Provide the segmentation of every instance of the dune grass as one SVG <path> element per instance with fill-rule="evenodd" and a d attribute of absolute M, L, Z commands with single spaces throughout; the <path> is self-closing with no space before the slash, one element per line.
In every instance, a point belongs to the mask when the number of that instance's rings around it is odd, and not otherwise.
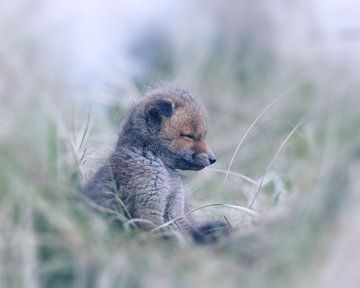
<path fill-rule="evenodd" d="M 32 58 L 23 51 L 5 48 L 22 35 L 8 35 L 9 42 L 0 51 L 0 287 L 284 287 L 336 287 L 345 281 L 351 286 L 356 279 L 358 252 L 350 253 L 347 249 L 360 238 L 357 213 L 359 205 L 358 188 L 360 144 L 360 97 L 356 70 L 337 66 L 317 58 L 293 61 L 280 54 L 268 54 L 242 58 L 225 32 L 222 42 L 204 43 L 207 53 L 198 61 L 198 54 L 187 51 L 174 51 L 175 57 L 166 57 L 166 67 L 172 67 L 172 73 L 165 73 L 160 66 L 153 65 L 142 74 L 113 85 L 118 89 L 75 89 L 60 78 L 48 76 L 36 55 Z M 216 165 L 197 173 L 185 173 L 193 198 L 193 216 L 201 220 L 225 217 L 234 229 L 234 234 L 215 245 L 199 246 L 178 234 L 173 241 L 160 240 L 158 227 L 147 233 L 140 233 L 131 229 L 115 230 L 103 219 L 89 209 L 86 201 L 77 197 L 78 188 L 85 183 L 110 151 L 129 104 L 139 98 L 147 87 L 158 81 L 170 81 L 181 85 L 193 92 L 208 110 L 209 133 L 208 140 L 218 159 Z M 265 64 L 258 63 L 260 58 Z"/>

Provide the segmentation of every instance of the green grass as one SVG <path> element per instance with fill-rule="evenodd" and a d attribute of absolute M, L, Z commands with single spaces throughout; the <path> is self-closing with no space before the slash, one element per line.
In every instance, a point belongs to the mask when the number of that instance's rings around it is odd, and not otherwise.
<path fill-rule="evenodd" d="M 48 77 L 40 68 L 44 65 L 30 60 L 24 52 L 4 49 L 0 51 L 0 79 L 6 80 L 1 91 L 0 126 L 0 287 L 286 287 L 330 287 L 342 279 L 353 281 L 354 265 L 358 252 L 342 254 L 360 235 L 356 219 L 359 206 L 358 187 L 360 144 L 360 106 L 358 73 L 326 62 L 319 64 L 319 59 L 293 62 L 285 57 L 259 52 L 245 61 L 227 41 L 216 43 L 203 43 L 211 48 L 202 62 L 196 61 L 198 55 L 189 51 L 174 51 L 145 73 L 128 81 L 128 86 L 118 83 L 118 92 L 106 89 L 92 93 L 94 101 L 85 100 L 89 89 L 72 89 L 60 79 Z M 75 197 L 78 190 L 110 152 L 129 102 L 137 100 L 149 84 L 165 80 L 180 84 L 194 93 L 207 108 L 209 124 L 208 141 L 219 159 L 213 167 L 197 173 L 186 172 L 193 199 L 194 217 L 200 220 L 226 217 L 234 228 L 234 234 L 213 246 L 198 246 L 180 236 L 176 242 L 160 241 L 157 233 L 137 233 L 133 231 L 113 231 L 105 220 L 90 211 L 87 205 Z M 185 59 L 179 63 L 172 58 Z M 171 75 L 165 73 L 171 67 Z"/>

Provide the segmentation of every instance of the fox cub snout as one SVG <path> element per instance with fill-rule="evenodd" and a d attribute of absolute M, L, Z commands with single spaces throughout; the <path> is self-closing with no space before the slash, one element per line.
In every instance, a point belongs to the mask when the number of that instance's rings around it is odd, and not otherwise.
<path fill-rule="evenodd" d="M 165 165 L 173 169 L 192 170 L 200 170 L 216 162 L 216 157 L 205 140 L 206 134 L 206 127 L 204 111 L 191 95 L 185 91 L 170 93 L 172 91 L 159 89 L 154 91 L 146 98 L 142 104 L 133 110 L 134 118 L 132 124 L 124 127 L 123 135 L 127 135 L 131 134 L 135 143 L 140 143 L 157 155 L 161 158 Z M 136 119 L 135 115 L 141 115 L 140 119 Z"/>

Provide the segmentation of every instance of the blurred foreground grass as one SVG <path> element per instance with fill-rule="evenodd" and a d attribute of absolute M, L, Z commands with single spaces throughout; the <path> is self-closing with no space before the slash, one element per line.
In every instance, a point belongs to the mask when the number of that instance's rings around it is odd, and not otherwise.
<path fill-rule="evenodd" d="M 294 62 L 258 51 L 245 61 L 234 49 L 228 49 L 231 36 L 225 35 L 219 42 L 209 43 L 208 54 L 198 63 L 196 53 L 182 58 L 182 62 L 169 64 L 170 56 L 147 71 L 126 83 L 116 83 L 120 88 L 115 91 L 75 90 L 37 70 L 36 61 L 22 52 L 2 47 L 0 54 L 0 282 L 1 287 L 295 287 L 356 287 L 360 254 L 356 249 L 360 238 L 359 216 L 360 201 L 359 197 L 360 107 L 358 74 L 352 70 L 317 59 Z M 263 183 L 252 207 L 259 217 L 225 206 L 205 208 L 193 213 L 196 218 L 226 217 L 235 229 L 234 235 L 215 246 L 199 247 L 187 242 L 167 243 L 149 235 L 145 241 L 129 232 L 111 231 L 105 222 L 89 212 L 86 206 L 74 200 L 74 193 L 111 149 L 128 104 L 141 96 L 146 86 L 160 80 L 176 81 L 199 97 L 207 108 L 209 116 L 209 141 L 219 160 L 214 168 L 188 174 L 195 207 L 213 203 L 220 203 L 248 207 L 257 191 L 257 184 Z M 253 128 L 235 156 L 229 177 L 225 180 L 225 174 L 234 152 L 242 137 L 263 109 L 277 97 L 277 102 L 268 109 Z M 95 101 L 85 100 L 88 92 Z M 241 175 L 250 176 L 250 181 L 244 180 Z M 293 128 L 300 122 L 298 129 Z"/>

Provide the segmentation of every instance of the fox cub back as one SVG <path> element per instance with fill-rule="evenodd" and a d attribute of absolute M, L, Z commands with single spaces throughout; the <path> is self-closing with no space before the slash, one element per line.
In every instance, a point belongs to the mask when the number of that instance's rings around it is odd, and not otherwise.
<path fill-rule="evenodd" d="M 206 132 L 206 125 L 203 109 L 188 92 L 178 89 L 165 87 L 150 91 L 143 100 L 132 107 L 124 124 L 113 153 L 109 157 L 104 166 L 99 169 L 84 189 L 84 193 L 99 205 L 118 213 L 123 211 L 125 216 L 132 219 L 143 229 L 149 229 L 157 227 L 167 222 L 171 223 L 168 227 L 184 233 L 190 233 L 198 242 L 206 242 L 215 237 L 213 232 L 210 238 L 201 227 L 196 225 L 188 215 L 187 191 L 181 176 L 177 170 L 200 170 L 216 162 L 215 155 L 205 140 Z M 228 225 L 218 221 L 213 226 L 215 232 L 219 226 L 220 234 L 226 234 L 230 231 Z M 206 223 L 206 230 L 211 231 L 211 223 Z"/>

